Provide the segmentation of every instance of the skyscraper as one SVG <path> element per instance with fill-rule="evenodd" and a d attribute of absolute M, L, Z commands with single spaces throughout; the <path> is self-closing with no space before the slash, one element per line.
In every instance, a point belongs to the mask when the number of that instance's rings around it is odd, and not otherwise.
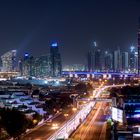
<path fill-rule="evenodd" d="M 139 19 L 138 32 L 138 74 L 140 77 L 140 17 Z"/>
<path fill-rule="evenodd" d="M 93 58 L 94 56 L 92 51 L 90 50 L 88 53 L 87 57 L 87 61 L 88 65 L 87 63 L 88 71 L 91 72 L 94 70 L 93 67 Z"/>
<path fill-rule="evenodd" d="M 17 62 L 16 64 L 17 51 L 16 50 L 12 50 L 7 52 L 1 56 L 2 64 L 2 71 L 3 71 L 10 72 L 8 71 L 12 72 L 17 70 Z"/>
<path fill-rule="evenodd" d="M 21 57 L 18 61 L 18 71 L 21 76 L 23 75 L 23 61 Z"/>
<path fill-rule="evenodd" d="M 88 70 L 88 71 L 92 72 L 96 70 L 95 63 L 95 53 L 97 49 L 97 43 L 94 41 L 92 44 L 87 56 Z"/>
<path fill-rule="evenodd" d="M 28 77 L 33 76 L 35 76 L 35 69 L 34 71 L 35 67 L 35 58 L 33 56 L 29 56 L 29 54 L 25 53 L 24 57 L 23 66 L 23 75 Z"/>
<path fill-rule="evenodd" d="M 113 68 L 113 57 L 112 53 L 110 53 L 107 51 L 105 51 L 104 56 L 104 71 L 107 72 L 111 72 Z"/>
<path fill-rule="evenodd" d="M 119 48 L 118 50 L 114 51 L 113 60 L 113 68 L 114 72 L 120 72 L 122 69 L 122 61 L 121 52 Z"/>
<path fill-rule="evenodd" d="M 122 55 L 122 70 L 123 72 L 127 72 L 129 67 L 129 62 L 128 59 L 129 61 L 128 57 L 129 59 L 128 55 L 129 57 L 128 52 L 123 52 Z"/>
<path fill-rule="evenodd" d="M 50 47 L 50 55 L 51 69 L 51 76 L 55 77 L 60 76 L 61 76 L 62 67 L 61 60 L 61 56 L 59 52 L 59 48 L 57 43 L 55 42 L 56 43 L 52 43 Z"/>
<path fill-rule="evenodd" d="M 130 47 L 129 60 L 129 66 L 130 72 L 136 72 L 137 66 L 137 61 L 136 52 L 136 48 L 133 46 Z"/>
<path fill-rule="evenodd" d="M 103 62 L 102 59 L 103 61 L 102 57 L 103 59 L 102 55 L 103 57 L 102 52 L 100 49 L 97 49 L 95 52 L 95 70 L 99 72 L 102 71 Z"/>
<path fill-rule="evenodd" d="M 51 73 L 50 62 L 50 55 L 49 54 L 47 55 L 43 55 L 39 57 L 38 56 L 35 60 L 35 76 L 38 77 L 49 77 Z"/>

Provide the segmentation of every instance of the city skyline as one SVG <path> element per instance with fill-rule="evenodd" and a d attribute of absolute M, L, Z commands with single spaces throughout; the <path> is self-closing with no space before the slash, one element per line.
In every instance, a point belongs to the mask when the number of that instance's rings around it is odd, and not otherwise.
<path fill-rule="evenodd" d="M 122 139 L 136 140 L 140 140 L 140 0 L 5 0 L 0 2 L 0 95 L 0 140 L 66 140 L 70 139 L 89 140 L 118 140 Z"/>
<path fill-rule="evenodd" d="M 81 0 L 82 1 L 70 1 L 66 2 L 62 0 L 61 2 L 55 1 L 40 1 L 35 0 L 34 2 L 21 1 L 3 2 L 0 3 L 1 8 L 1 12 L 0 17 L 2 20 L 0 28 L 1 29 L 0 38 L 1 51 L 0 55 L 4 54 L 7 50 L 17 49 L 20 55 L 24 53 L 24 52 L 28 52 L 34 56 L 43 55 L 49 51 L 49 43 L 55 40 L 60 44 L 60 48 L 64 64 L 81 63 L 85 61 L 86 63 L 85 56 L 89 49 L 93 41 L 97 41 L 99 47 L 111 50 L 111 48 L 115 49 L 119 46 L 121 48 L 125 49 L 132 45 L 137 46 L 137 31 L 138 27 L 139 7 L 140 3 L 136 0 L 130 1 L 132 0 L 116 1 L 117 0 L 112 1 L 110 0 L 106 2 L 102 1 L 93 1 L 89 0 L 85 2 Z M 73 57 L 70 56 L 73 55 Z"/>

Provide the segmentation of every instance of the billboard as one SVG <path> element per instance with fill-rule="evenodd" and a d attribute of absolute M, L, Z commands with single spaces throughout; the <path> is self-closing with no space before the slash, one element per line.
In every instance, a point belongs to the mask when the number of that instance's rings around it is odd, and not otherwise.
<path fill-rule="evenodd" d="M 112 108 L 112 118 L 113 120 L 118 122 L 123 123 L 123 110 L 113 107 Z"/>

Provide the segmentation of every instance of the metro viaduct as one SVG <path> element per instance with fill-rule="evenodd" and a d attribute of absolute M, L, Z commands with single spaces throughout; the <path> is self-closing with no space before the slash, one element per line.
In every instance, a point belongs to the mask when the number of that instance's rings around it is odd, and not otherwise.
<path fill-rule="evenodd" d="M 106 79 L 117 78 L 129 78 L 133 77 L 131 78 L 137 77 L 137 74 L 135 73 L 128 73 L 114 72 L 94 72 L 80 71 L 74 71 L 76 72 L 72 71 L 73 72 L 68 71 L 64 71 L 63 70 L 62 75 L 66 77 L 76 78 L 80 77 L 85 78 L 102 78 Z"/>

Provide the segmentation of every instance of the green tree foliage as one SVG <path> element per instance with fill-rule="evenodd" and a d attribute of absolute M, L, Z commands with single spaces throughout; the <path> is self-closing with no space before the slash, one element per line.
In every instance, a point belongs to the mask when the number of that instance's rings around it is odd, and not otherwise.
<path fill-rule="evenodd" d="M 1 109 L 0 112 L 0 124 L 7 132 L 11 137 L 16 137 L 20 135 L 25 132 L 28 127 L 28 120 L 25 115 L 21 112 L 17 110 L 13 109 L 12 110 L 10 109 Z"/>

